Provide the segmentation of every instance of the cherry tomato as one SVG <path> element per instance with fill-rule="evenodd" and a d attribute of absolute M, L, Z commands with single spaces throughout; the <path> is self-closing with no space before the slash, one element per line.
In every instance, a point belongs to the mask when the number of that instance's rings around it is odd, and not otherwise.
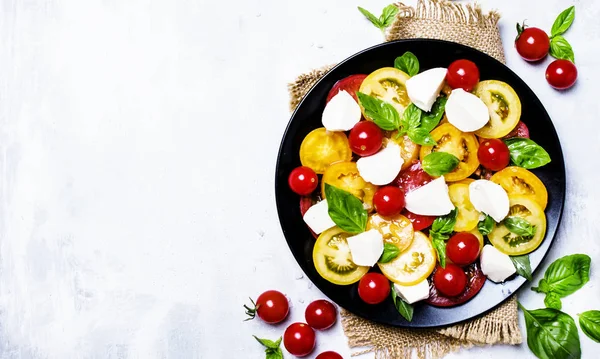
<path fill-rule="evenodd" d="M 388 279 L 383 275 L 379 273 L 368 273 L 362 277 L 359 283 L 358 288 L 358 292 L 361 299 L 365 302 L 369 304 L 378 304 L 384 301 L 388 296 L 390 292 L 390 285 Z"/>
<path fill-rule="evenodd" d="M 467 277 L 467 285 L 465 291 L 456 297 L 448 297 L 439 292 L 433 283 L 430 284 L 430 292 L 429 297 L 426 301 L 427 303 L 437 307 L 450 307 L 464 303 L 474 297 L 481 289 L 485 283 L 487 278 L 481 270 L 478 262 L 476 262 L 471 265 L 463 268 Z"/>
<path fill-rule="evenodd" d="M 451 237 L 447 243 L 446 250 L 448 258 L 455 264 L 462 266 L 468 265 L 474 262 L 478 258 L 480 251 L 480 246 L 479 239 L 474 234 L 467 232 L 460 232 Z"/>
<path fill-rule="evenodd" d="M 307 195 L 311 193 L 315 190 L 318 185 L 318 178 L 315 172 L 310 168 L 305 166 L 301 166 L 292 170 L 288 178 L 288 182 L 289 186 L 296 194 L 303 195 Z"/>
<path fill-rule="evenodd" d="M 256 314 L 265 322 L 271 324 L 279 323 L 285 319 L 289 312 L 289 304 L 285 295 L 278 291 L 270 290 L 261 294 L 252 308 L 245 306 L 246 310 L 246 314 L 250 316 L 249 320 L 254 318 Z"/>
<path fill-rule="evenodd" d="M 465 59 L 461 59 L 453 62 L 449 65 L 446 77 L 447 84 L 453 89 L 460 88 L 468 92 L 472 91 L 479 81 L 480 74 L 477 65 L 471 61 Z"/>
<path fill-rule="evenodd" d="M 446 268 L 438 266 L 433 277 L 433 282 L 438 291 L 447 296 L 453 297 L 459 295 L 464 292 L 467 285 L 467 277 L 462 268 L 454 264 L 446 263 Z"/>
<path fill-rule="evenodd" d="M 431 226 L 437 217 L 433 216 L 419 215 L 404 209 L 401 214 L 409 219 L 412 224 L 415 231 L 420 231 Z"/>
<path fill-rule="evenodd" d="M 510 159 L 510 153 L 506 144 L 501 139 L 487 139 L 481 143 L 477 152 L 478 159 L 482 166 L 493 171 L 499 171 L 508 166 Z"/>
<path fill-rule="evenodd" d="M 515 41 L 516 50 L 523 59 L 527 61 L 537 61 L 543 59 L 548 54 L 550 43 L 548 35 L 541 29 L 534 27 L 528 27 L 522 31 Z"/>
<path fill-rule="evenodd" d="M 328 352 L 324 352 L 318 355 L 315 359 L 343 359 L 343 357 L 339 354 L 335 352 L 331 351 L 326 351 Z"/>
<path fill-rule="evenodd" d="M 567 89 L 573 86 L 576 81 L 578 72 L 576 67 L 571 61 L 567 60 L 560 59 L 552 62 L 548 67 L 546 71 L 546 77 L 547 81 L 552 87 L 556 89 L 561 90 Z"/>
<path fill-rule="evenodd" d="M 356 92 L 359 91 L 361 85 L 363 81 L 367 76 L 363 74 L 355 74 L 347 77 L 336 82 L 328 94 L 326 102 L 328 102 L 336 95 L 342 90 L 346 91 L 358 102 Z"/>
<path fill-rule="evenodd" d="M 382 145 L 383 137 L 383 132 L 373 121 L 359 121 L 352 129 L 349 134 L 349 144 L 352 151 L 358 155 L 363 156 L 369 156 L 378 152 Z"/>
<path fill-rule="evenodd" d="M 305 318 L 308 325 L 315 329 L 320 330 L 327 329 L 334 325 L 337 318 L 337 311 L 335 306 L 330 302 L 326 300 L 316 300 L 309 304 L 306 309 L 305 314 Z"/>
<path fill-rule="evenodd" d="M 403 191 L 399 188 L 394 186 L 385 186 L 377 190 L 374 195 L 373 200 L 374 205 L 377 212 L 378 213 L 383 216 L 393 216 L 399 214 L 405 205 L 405 195 Z"/>
<path fill-rule="evenodd" d="M 288 326 L 284 333 L 283 340 L 284 345 L 287 351 L 294 356 L 301 357 L 308 355 L 313 351 L 316 343 L 315 332 L 308 324 L 296 322 Z"/>

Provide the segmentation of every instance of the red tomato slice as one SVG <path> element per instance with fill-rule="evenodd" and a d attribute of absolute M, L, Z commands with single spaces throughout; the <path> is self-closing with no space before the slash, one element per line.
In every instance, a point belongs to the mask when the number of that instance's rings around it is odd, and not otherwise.
<path fill-rule="evenodd" d="M 430 289 L 429 298 L 425 301 L 429 304 L 439 307 L 449 307 L 462 304 L 473 298 L 481 289 L 485 283 L 486 279 L 485 275 L 482 273 L 478 261 L 464 268 L 467 279 L 467 285 L 465 291 L 457 297 L 447 297 L 440 293 L 432 283 L 430 283 Z"/>
<path fill-rule="evenodd" d="M 530 138 L 529 130 L 525 123 L 521 121 L 519 121 L 516 127 L 509 134 L 504 137 L 504 139 L 512 138 L 513 137 Z"/>
<path fill-rule="evenodd" d="M 401 214 L 408 218 L 411 222 L 415 231 L 420 231 L 426 228 L 431 226 L 436 218 L 436 216 L 430 216 L 420 215 L 416 214 L 404 209 Z"/>
<path fill-rule="evenodd" d="M 401 171 L 393 183 L 403 190 L 406 193 L 416 189 L 430 182 L 432 179 L 422 168 L 420 161 L 417 160 L 409 167 Z M 414 230 L 419 231 L 431 226 L 436 217 L 434 216 L 427 216 L 415 214 L 405 209 L 401 212 L 405 216 L 412 222 Z"/>
<path fill-rule="evenodd" d="M 367 76 L 363 74 L 355 74 L 347 77 L 336 82 L 330 91 L 325 102 L 329 102 L 339 91 L 343 90 L 347 91 L 358 103 L 356 92 L 359 91 L 361 85 L 363 81 Z"/>
<path fill-rule="evenodd" d="M 314 196 L 304 196 L 300 197 L 300 208 L 301 214 L 303 217 L 310 207 L 320 201 L 320 198 L 316 195 L 312 195 Z M 309 228 L 312 234 L 315 239 L 319 236 L 315 233 Z"/>

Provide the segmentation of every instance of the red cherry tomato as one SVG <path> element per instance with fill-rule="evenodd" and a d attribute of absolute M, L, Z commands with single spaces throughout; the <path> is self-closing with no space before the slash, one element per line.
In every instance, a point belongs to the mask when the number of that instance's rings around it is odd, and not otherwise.
<path fill-rule="evenodd" d="M 283 342 L 286 349 L 289 353 L 295 356 L 300 357 L 306 356 L 312 352 L 316 343 L 315 332 L 308 324 L 302 323 L 293 323 L 284 331 Z"/>
<path fill-rule="evenodd" d="M 410 220 L 412 224 L 415 231 L 420 231 L 431 226 L 437 217 L 435 216 L 431 216 L 419 215 L 404 209 L 401 213 Z"/>
<path fill-rule="evenodd" d="M 480 75 L 478 67 L 471 61 L 465 59 L 461 59 L 453 62 L 449 65 L 446 77 L 447 83 L 452 89 L 461 88 L 468 92 L 472 91 L 479 81 Z"/>
<path fill-rule="evenodd" d="M 518 37 L 515 42 L 515 46 L 517 51 L 522 58 L 527 61 L 537 61 L 543 59 L 548 54 L 550 43 L 548 35 L 541 29 L 534 27 L 529 27 L 524 29 L 522 33 Z"/>
<path fill-rule="evenodd" d="M 454 297 L 448 297 L 439 292 L 435 285 L 431 282 L 429 297 L 426 301 L 427 303 L 437 307 L 449 307 L 461 304 L 473 298 L 481 289 L 485 283 L 487 278 L 482 272 L 477 261 L 471 265 L 463 268 L 467 277 L 467 285 L 465 291 L 459 295 Z"/>
<path fill-rule="evenodd" d="M 501 139 L 487 139 L 481 142 L 477 153 L 479 161 L 483 167 L 493 171 L 498 171 L 508 166 L 510 159 L 510 153 L 506 144 Z"/>
<path fill-rule="evenodd" d="M 285 295 L 278 291 L 270 290 L 261 294 L 256 301 L 254 309 L 244 305 L 246 309 L 246 314 L 250 316 L 250 319 L 254 319 L 256 314 L 265 322 L 271 324 L 279 323 L 285 319 L 289 312 L 289 304 Z"/>
<path fill-rule="evenodd" d="M 578 72 L 576 67 L 571 61 L 559 59 L 552 62 L 548 67 L 546 71 L 546 77 L 547 81 L 552 87 L 556 89 L 561 90 L 567 89 L 573 86 L 576 81 Z"/>
<path fill-rule="evenodd" d="M 467 277 L 462 268 L 454 264 L 446 263 L 446 268 L 438 266 L 433 277 L 433 282 L 438 291 L 447 296 L 453 297 L 459 295 L 464 292 L 467 284 Z"/>
<path fill-rule="evenodd" d="M 392 216 L 400 213 L 400 211 L 404 208 L 405 204 L 405 195 L 403 191 L 399 188 L 394 186 L 386 186 L 378 189 L 375 193 L 373 198 L 373 202 L 376 210 L 380 215 L 385 216 Z"/>
<path fill-rule="evenodd" d="M 383 132 L 373 121 L 360 121 L 350 131 L 348 138 L 350 147 L 353 152 L 360 156 L 369 156 L 378 152 L 382 145 L 383 137 Z"/>
<path fill-rule="evenodd" d="M 368 273 L 364 276 L 363 276 L 359 282 L 358 288 L 358 292 L 361 299 L 365 302 L 369 304 L 378 304 L 384 301 L 388 296 L 390 292 L 390 285 L 388 279 L 380 273 Z"/>
<path fill-rule="evenodd" d="M 358 99 L 356 93 L 360 88 L 363 81 L 367 76 L 362 74 L 355 74 L 357 75 L 352 75 L 345 78 L 336 82 L 328 94 L 326 102 L 328 102 L 336 95 L 343 90 L 348 92 L 358 103 Z"/>
<path fill-rule="evenodd" d="M 343 359 L 343 357 L 339 354 L 335 352 L 331 351 L 326 351 L 328 352 L 324 352 L 318 355 L 315 359 Z"/>
<path fill-rule="evenodd" d="M 467 232 L 460 232 L 451 237 L 447 243 L 446 250 L 448 258 L 455 264 L 462 266 L 470 265 L 472 263 L 477 259 L 480 253 L 480 244 L 478 239 L 474 234 Z"/>
<path fill-rule="evenodd" d="M 294 169 L 290 174 L 288 178 L 288 182 L 289 186 L 296 194 L 303 195 L 307 195 L 311 193 L 315 190 L 318 185 L 318 178 L 315 172 L 310 168 L 305 166 L 301 166 Z"/>
<path fill-rule="evenodd" d="M 329 328 L 335 324 L 337 317 L 337 311 L 335 306 L 330 302 L 326 300 L 316 300 L 308 305 L 305 311 L 305 318 L 308 325 L 315 329 L 320 330 L 324 330 Z"/>

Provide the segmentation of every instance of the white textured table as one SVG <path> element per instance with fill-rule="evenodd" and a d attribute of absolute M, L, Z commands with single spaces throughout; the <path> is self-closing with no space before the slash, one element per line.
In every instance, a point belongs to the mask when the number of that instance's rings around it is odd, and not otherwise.
<path fill-rule="evenodd" d="M 381 34 L 358 14 L 356 4 L 378 11 L 389 1 L 306 0 L 299 2 L 272 0 L 225 1 L 7 0 L 0 1 L 0 204 L 0 359 L 46 358 L 262 358 L 262 350 L 250 334 L 274 338 L 281 334 L 285 326 L 272 327 L 258 322 L 243 323 L 242 303 L 266 289 L 277 288 L 291 297 L 293 320 L 302 320 L 304 305 L 322 295 L 303 275 L 284 242 L 275 209 L 273 181 L 277 148 L 289 117 L 285 84 L 303 71 L 333 63 L 382 40 Z M 593 257 L 592 280 L 584 289 L 563 300 L 565 310 L 573 315 L 588 309 L 598 309 L 600 248 L 599 163 L 600 144 L 598 87 L 599 71 L 600 2 L 592 0 L 506 0 L 501 2 L 486 0 L 482 5 L 499 7 L 508 63 L 536 92 L 552 116 L 561 138 L 567 166 L 568 189 L 564 220 L 548 261 L 568 253 L 585 252 Z M 577 19 L 567 35 L 575 50 L 580 76 L 575 89 L 557 94 L 544 81 L 544 65 L 530 65 L 520 60 L 512 47 L 515 22 L 528 18 L 530 24 L 549 29 L 556 15 L 573 2 L 577 5 Z M 533 357 L 525 345 L 466 350 L 451 356 L 465 358 Z M 350 356 L 339 324 L 318 336 L 318 350 L 333 349 Z M 519 294 L 526 307 L 541 307 L 543 298 L 526 289 Z M 582 336 L 584 358 L 595 358 L 599 346 Z"/>

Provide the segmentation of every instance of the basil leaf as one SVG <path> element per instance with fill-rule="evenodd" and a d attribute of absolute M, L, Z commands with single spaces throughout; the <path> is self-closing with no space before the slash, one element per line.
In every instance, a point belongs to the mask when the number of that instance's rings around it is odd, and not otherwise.
<path fill-rule="evenodd" d="M 436 234 L 432 234 L 431 238 L 433 247 L 434 247 L 437 253 L 438 259 L 440 264 L 442 268 L 445 268 L 447 255 L 446 254 L 446 241 L 448 238 L 448 236 Z"/>
<path fill-rule="evenodd" d="M 328 205 L 328 212 L 332 220 L 338 227 L 347 232 L 354 234 L 364 232 L 366 228 L 367 218 L 367 212 L 364 208 L 362 202 L 356 197 L 350 193 L 325 183 L 325 193 Z"/>
<path fill-rule="evenodd" d="M 380 17 L 379 16 L 379 21 L 383 28 L 390 26 L 393 22 L 395 18 L 399 11 L 399 8 L 392 4 L 390 4 L 384 8 Z"/>
<path fill-rule="evenodd" d="M 525 278 L 529 281 L 532 281 L 532 273 L 529 256 L 527 255 L 522 255 L 520 256 L 511 256 L 510 258 L 513 263 L 518 274 Z M 556 308 L 559 309 L 561 308 Z"/>
<path fill-rule="evenodd" d="M 579 319 L 579 323 L 582 330 L 589 338 L 599 343 L 600 343 L 600 310 L 591 310 L 580 314 Z"/>
<path fill-rule="evenodd" d="M 374 121 L 381 129 L 390 131 L 398 129 L 401 123 L 399 115 L 397 111 L 391 104 L 360 92 L 357 93 L 360 105 L 364 108 L 366 117 Z"/>
<path fill-rule="evenodd" d="M 575 15 L 575 7 L 571 6 L 559 14 L 552 27 L 551 32 L 551 37 L 556 37 L 554 36 L 560 35 L 567 31 L 573 22 Z"/>
<path fill-rule="evenodd" d="M 509 231 L 519 236 L 526 238 L 530 238 L 534 236 L 536 231 L 536 226 L 532 226 L 528 221 L 520 217 L 516 216 L 510 216 L 505 218 L 503 222 Z"/>
<path fill-rule="evenodd" d="M 546 280 L 547 279 L 541 279 L 539 283 L 538 282 L 538 287 L 531 287 L 531 290 L 538 293 L 548 293 L 550 292 L 550 288 Z"/>
<path fill-rule="evenodd" d="M 581 352 L 579 336 L 575 323 L 572 317 L 558 310 L 552 308 L 532 310 L 527 310 L 518 302 L 519 308 L 524 312 L 527 334 L 527 342 L 530 349 L 539 359 L 572 359 L 581 358 Z"/>
<path fill-rule="evenodd" d="M 394 245 L 389 243 L 385 243 L 384 246 L 384 250 L 381 256 L 378 261 L 380 263 L 387 263 L 398 257 L 400 253 L 400 251 L 398 247 Z"/>
<path fill-rule="evenodd" d="M 448 215 L 442 216 L 435 219 L 430 230 L 430 234 L 434 234 L 439 235 L 439 234 L 447 236 L 445 239 L 449 238 L 449 235 L 453 232 L 458 212 L 458 209 L 455 207 Z"/>
<path fill-rule="evenodd" d="M 408 321 L 412 321 L 414 310 L 413 306 L 404 301 L 399 295 L 396 290 L 396 288 L 392 283 L 391 288 L 392 288 L 391 293 L 392 298 L 394 305 L 399 313 Z"/>
<path fill-rule="evenodd" d="M 435 140 L 429 133 L 429 131 L 423 128 L 412 129 L 408 130 L 407 134 L 411 140 L 413 142 L 420 145 L 429 146 L 433 146 L 437 144 Z"/>
<path fill-rule="evenodd" d="M 445 110 L 445 106 L 447 102 L 447 97 L 443 96 L 439 96 L 432 107 L 431 112 L 426 112 L 422 114 L 420 128 L 424 129 L 430 132 L 438 125 L 442 118 Z"/>
<path fill-rule="evenodd" d="M 563 257 L 553 262 L 546 270 L 544 277 L 540 282 L 538 287 L 532 287 L 533 291 L 546 293 L 553 292 L 562 298 L 573 293 L 579 289 L 589 281 L 590 266 L 591 260 L 589 256 L 582 254 L 576 254 Z"/>
<path fill-rule="evenodd" d="M 425 172 L 432 176 L 438 177 L 448 173 L 452 171 L 459 165 L 460 161 L 457 157 L 449 153 L 443 152 L 432 152 L 425 156 L 422 161 L 422 167 Z"/>
<path fill-rule="evenodd" d="M 487 215 L 486 216 L 483 220 L 482 220 L 478 222 L 478 229 L 481 234 L 485 236 L 489 234 L 493 229 L 495 224 L 495 222 L 491 216 Z"/>
<path fill-rule="evenodd" d="M 283 353 L 281 349 L 279 347 L 278 349 L 270 351 L 267 348 L 266 355 L 266 359 L 283 359 Z"/>
<path fill-rule="evenodd" d="M 419 62 L 416 56 L 411 52 L 407 51 L 401 56 L 396 58 L 394 62 L 394 67 L 406 73 L 410 76 L 414 76 L 414 75 L 418 74 L 420 67 Z"/>
<path fill-rule="evenodd" d="M 568 41 L 561 35 L 557 35 L 551 39 L 550 43 L 550 47 L 549 51 L 550 55 L 558 59 L 565 59 L 570 61 L 574 63 L 575 62 L 574 53 L 572 48 Z"/>
<path fill-rule="evenodd" d="M 280 346 L 282 338 L 280 337 L 277 341 L 273 341 L 268 339 L 262 339 L 255 336 L 253 336 L 258 342 L 264 346 L 269 349 L 276 349 Z"/>
<path fill-rule="evenodd" d="M 528 169 L 532 169 L 540 167 L 550 162 L 551 160 L 549 154 L 540 146 L 530 139 L 522 138 L 513 138 L 505 140 L 505 142 L 509 149 L 511 161 L 516 165 Z"/>
<path fill-rule="evenodd" d="M 561 310 L 562 306 L 562 303 L 558 294 L 551 292 L 550 292 L 546 294 L 544 301 L 544 303 L 547 308 L 551 308 L 559 310 Z"/>
<path fill-rule="evenodd" d="M 370 22 L 378 28 L 383 30 L 383 25 L 377 17 L 367 10 L 359 6 L 358 9 Z"/>
<path fill-rule="evenodd" d="M 410 104 L 405 110 L 403 114 L 401 123 L 405 130 L 407 131 L 411 129 L 415 129 L 420 126 L 421 120 L 422 110 L 417 107 L 413 104 Z"/>

